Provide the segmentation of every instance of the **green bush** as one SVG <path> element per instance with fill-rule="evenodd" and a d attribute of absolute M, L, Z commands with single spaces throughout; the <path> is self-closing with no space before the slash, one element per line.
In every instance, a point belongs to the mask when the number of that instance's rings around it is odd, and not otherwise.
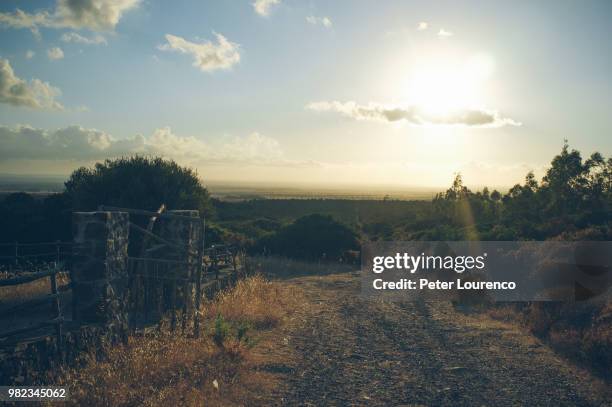
<path fill-rule="evenodd" d="M 226 339 L 230 337 L 230 324 L 226 322 L 221 314 L 218 314 L 215 320 L 213 339 L 215 343 L 219 346 L 223 346 Z"/>
<path fill-rule="evenodd" d="M 330 216 L 314 214 L 299 218 L 293 223 L 280 229 L 275 233 L 262 237 L 255 246 L 255 251 L 259 253 L 280 255 L 292 258 L 310 260 L 338 260 L 346 251 L 359 249 L 359 243 L 357 234 L 345 225 L 336 221 Z"/>
<path fill-rule="evenodd" d="M 168 209 L 198 209 L 204 215 L 210 215 L 212 208 L 208 192 L 201 182 L 194 170 L 179 166 L 175 161 L 154 157 L 132 156 L 96 163 L 93 168 L 82 167 L 74 171 L 65 184 L 67 195 L 70 199 L 74 210 L 94 210 L 100 205 L 104 205 L 142 209 L 155 211 L 164 203 Z"/>

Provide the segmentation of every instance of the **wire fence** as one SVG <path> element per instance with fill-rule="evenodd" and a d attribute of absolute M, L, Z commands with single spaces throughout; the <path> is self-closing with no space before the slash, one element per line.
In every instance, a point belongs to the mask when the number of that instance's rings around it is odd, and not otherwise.
<path fill-rule="evenodd" d="M 58 349 L 61 353 L 63 342 L 63 325 L 65 321 L 60 300 L 60 293 L 57 279 L 60 271 L 56 264 L 52 266 L 48 266 L 46 270 L 42 271 L 27 273 L 14 277 L 0 279 L 0 287 L 16 287 L 28 284 L 42 279 L 49 278 L 50 284 L 50 292 L 46 295 L 34 296 L 19 303 L 15 304 L 9 308 L 5 308 L 0 311 L 0 319 L 12 316 L 19 312 L 37 307 L 46 303 L 51 306 L 52 318 L 27 324 L 23 326 L 0 330 L 0 345 L 5 344 L 7 339 L 13 338 L 51 326 L 55 328 Z"/>
<path fill-rule="evenodd" d="M 127 259 L 130 299 L 128 300 L 132 322 L 145 322 L 159 319 L 163 315 L 171 314 L 171 328 L 176 330 L 178 312 L 184 329 L 187 320 L 193 319 L 194 332 L 199 333 L 199 309 L 205 284 L 220 282 L 220 275 L 226 274 L 238 276 L 244 263 L 244 253 L 234 246 L 226 245 L 214 245 L 194 253 L 176 250 L 174 255 L 159 258 L 130 256 Z M 17 286 L 48 277 L 51 284 L 51 293 L 38 292 L 31 298 L 23 298 L 15 303 L 0 308 L 0 314 L 16 313 L 27 315 L 44 303 L 51 302 L 54 314 L 53 318 L 14 329 L 0 329 L 0 345 L 9 337 L 17 336 L 49 326 L 55 326 L 59 338 L 63 329 L 64 320 L 59 303 L 61 292 L 72 289 L 72 282 L 58 287 L 57 276 L 68 276 L 71 269 L 73 242 L 52 241 L 48 242 L 24 243 L 20 242 L 0 243 L 0 287 Z M 164 244 L 164 246 L 176 249 L 173 245 Z M 73 319 L 75 314 L 73 300 L 72 309 Z M 92 303 L 99 300 L 92 298 Z"/>
<path fill-rule="evenodd" d="M 45 270 L 53 264 L 64 270 L 69 268 L 72 255 L 72 242 L 52 241 L 54 242 L 47 242 L 25 243 L 20 242 L 4 243 L 0 243 L 0 276 L 6 278 L 26 272 L 37 272 Z"/>

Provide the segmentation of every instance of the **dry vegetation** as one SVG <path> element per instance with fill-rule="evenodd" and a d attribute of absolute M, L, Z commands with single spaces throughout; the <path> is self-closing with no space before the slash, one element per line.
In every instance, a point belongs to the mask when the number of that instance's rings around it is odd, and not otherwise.
<path fill-rule="evenodd" d="M 300 301 L 299 293 L 258 276 L 254 276 L 241 281 L 234 287 L 218 294 L 214 300 L 204 305 L 202 311 L 204 316 L 203 335 L 198 339 L 166 333 L 161 333 L 154 337 L 130 337 L 128 345 L 106 350 L 104 360 L 91 356 L 87 357 L 83 367 L 68 369 L 62 372 L 59 382 L 70 387 L 71 403 L 78 405 L 99 406 L 156 405 L 229 405 L 244 404 L 245 400 L 261 386 L 249 365 L 251 349 L 265 330 L 282 323 L 283 319 Z"/>
<path fill-rule="evenodd" d="M 265 329 L 273 327 L 279 323 L 287 311 L 286 307 L 291 300 L 288 296 L 287 289 L 266 280 L 260 275 L 239 281 L 233 289 L 220 292 L 213 301 L 203 306 L 208 320 L 222 318 L 230 323 L 239 324 L 251 324 L 254 329 Z"/>
<path fill-rule="evenodd" d="M 346 263 L 328 262 L 314 262 L 290 259 L 285 257 L 271 256 L 266 257 L 262 256 L 252 256 L 252 267 L 263 272 L 267 276 L 272 276 L 280 279 L 291 278 L 299 276 L 310 276 L 315 275 L 320 276 L 341 273 L 345 273 L 354 271 L 360 267 Z"/>
<path fill-rule="evenodd" d="M 50 294 L 51 290 L 50 280 L 48 276 L 28 283 L 12 286 L 0 287 L 0 306 L 10 305 L 45 295 Z M 61 272 L 57 274 L 57 281 L 58 287 L 68 284 L 70 280 L 68 273 Z M 0 278 L 9 278 L 9 276 L 5 275 Z"/>
<path fill-rule="evenodd" d="M 493 318 L 520 324 L 532 333 L 547 342 L 554 350 L 591 369 L 596 373 L 608 380 L 612 379 L 612 303 L 608 301 L 569 303 L 537 303 L 500 306 L 487 310 Z"/>

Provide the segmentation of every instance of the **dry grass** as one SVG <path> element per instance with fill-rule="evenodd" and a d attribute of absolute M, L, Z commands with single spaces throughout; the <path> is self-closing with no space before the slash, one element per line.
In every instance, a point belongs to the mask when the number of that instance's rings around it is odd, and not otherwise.
<path fill-rule="evenodd" d="M 505 306 L 496 306 L 487 310 L 487 314 L 493 318 L 493 319 L 505 322 L 515 322 L 520 319 L 520 315 L 517 313 L 516 309 L 511 306 Z"/>
<path fill-rule="evenodd" d="M 284 278 L 291 278 L 299 276 L 312 276 L 317 275 L 321 276 L 326 275 L 352 272 L 360 268 L 357 266 L 345 263 L 329 262 L 313 262 L 303 261 L 274 256 L 266 257 L 260 256 L 256 256 L 249 259 L 249 267 L 259 271 L 266 276 L 283 279 Z"/>
<path fill-rule="evenodd" d="M 50 277 L 46 277 L 28 283 L 15 286 L 0 287 L 0 305 L 6 305 L 21 302 L 30 299 L 46 295 L 51 293 Z M 57 276 L 57 283 L 59 287 L 69 283 L 70 279 L 67 273 L 59 273 Z"/>
<path fill-rule="evenodd" d="M 129 345 L 116 348 L 108 351 L 106 360 L 99 361 L 92 357 L 86 363 L 85 368 L 66 370 L 58 382 L 69 387 L 71 393 L 70 400 L 73 405 L 106 406 L 151 405 L 202 405 L 203 399 L 215 404 L 222 399 L 238 378 L 243 358 L 242 353 L 215 346 L 208 338 L 194 339 L 178 336 L 163 335 L 155 338 L 130 338 Z M 216 379 L 220 390 L 215 389 L 213 383 Z"/>
<path fill-rule="evenodd" d="M 250 348 L 257 341 L 247 341 L 237 336 L 236 331 L 242 323 L 250 325 L 249 338 L 263 334 L 263 330 L 279 324 L 287 313 L 291 311 L 299 297 L 289 289 L 267 281 L 259 275 L 241 281 L 233 288 L 218 294 L 215 300 L 203 305 L 205 335 L 198 339 L 162 333 L 152 338 L 130 337 L 128 345 L 106 350 L 103 362 L 89 356 L 83 367 L 67 369 L 60 376 L 58 384 L 68 385 L 71 393 L 71 404 L 94 406 L 126 406 L 139 405 L 162 406 L 242 405 L 265 384 L 260 383 L 249 367 Z M 214 343 L 215 323 L 220 317 L 230 329 L 221 343 Z"/>
<path fill-rule="evenodd" d="M 534 303 L 527 305 L 515 305 L 497 306 L 488 310 L 488 314 L 496 319 L 520 324 L 545 341 L 556 351 L 589 368 L 608 381 L 612 378 L 612 303 L 608 301 L 600 302 L 564 303 Z"/>
<path fill-rule="evenodd" d="M 220 292 L 212 302 L 205 304 L 204 309 L 208 319 L 213 319 L 220 315 L 226 320 L 236 323 L 250 323 L 257 329 L 266 329 L 276 326 L 286 313 L 287 308 L 295 304 L 296 298 L 294 293 L 290 293 L 288 287 L 282 287 L 277 283 L 266 281 L 260 274 L 248 279 L 239 281 L 234 289 Z"/>

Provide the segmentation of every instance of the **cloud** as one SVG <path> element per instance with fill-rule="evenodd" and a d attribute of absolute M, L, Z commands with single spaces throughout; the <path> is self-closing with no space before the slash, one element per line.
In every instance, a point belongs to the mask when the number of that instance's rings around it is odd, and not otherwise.
<path fill-rule="evenodd" d="M 39 26 L 48 27 L 51 23 L 52 19 L 48 12 L 40 12 L 33 14 L 29 14 L 17 8 L 13 13 L 0 13 L 0 26 L 17 29 L 29 29 L 35 36 L 39 37 Z"/>
<path fill-rule="evenodd" d="M 47 50 L 47 55 L 50 60 L 57 60 L 62 59 L 64 58 L 64 54 L 61 48 L 57 47 L 55 47 Z"/>
<path fill-rule="evenodd" d="M 17 9 L 13 12 L 6 12 L 0 13 L 0 26 L 18 29 L 29 29 L 34 35 L 39 36 L 40 27 L 60 29 L 64 28 L 79 29 L 87 29 L 93 31 L 112 31 L 116 26 L 125 12 L 138 6 L 141 0 L 57 0 L 53 11 L 46 10 L 30 13 Z"/>
<path fill-rule="evenodd" d="M 23 106 L 40 109 L 49 109 L 62 110 L 65 108 L 58 102 L 55 99 L 61 95 L 61 91 L 57 88 L 52 86 L 48 83 L 35 79 L 28 82 L 16 76 L 8 60 L 0 58 L 0 103 L 9 104 L 15 106 Z"/>
<path fill-rule="evenodd" d="M 419 22 L 417 26 L 417 30 L 420 31 L 427 30 L 429 26 L 429 24 L 427 22 L 423 21 L 421 22 Z"/>
<path fill-rule="evenodd" d="M 496 111 L 480 109 L 459 109 L 446 114 L 436 115 L 426 112 L 416 106 L 388 106 L 372 103 L 365 105 L 359 105 L 352 101 L 347 102 L 331 101 L 322 101 L 308 104 L 305 108 L 318 112 L 336 112 L 356 120 L 367 120 L 389 122 L 405 121 L 415 126 L 459 126 L 482 127 L 501 127 L 507 125 L 520 126 L 520 123 L 508 118 L 504 118 Z"/>
<path fill-rule="evenodd" d="M 12 128 L 0 125 L 0 159 L 31 159 L 35 160 L 46 159 L 57 160 L 68 159 L 89 160 L 99 158 L 102 151 L 113 150 L 117 151 L 116 147 L 118 146 L 109 134 L 93 129 L 86 129 L 79 126 L 71 126 L 53 131 L 48 131 L 27 126 L 19 126 Z M 133 150 L 144 143 L 142 138 L 136 138 L 122 143 L 123 147 L 127 146 Z"/>
<path fill-rule="evenodd" d="M 183 38 L 169 34 L 165 36 L 167 43 L 158 46 L 158 49 L 165 51 L 175 51 L 186 54 L 190 54 L 194 59 L 193 65 L 203 71 L 212 71 L 220 69 L 228 69 L 232 66 L 240 61 L 239 45 L 229 41 L 221 34 L 214 33 L 217 40 L 217 45 L 210 41 L 200 43 L 196 43 L 188 41 Z"/>
<path fill-rule="evenodd" d="M 167 156 L 189 162 L 193 164 L 204 162 L 214 163 L 229 162 L 268 163 L 282 160 L 283 153 L 278 142 L 274 139 L 255 132 L 243 137 L 235 137 L 219 143 L 208 143 L 194 137 L 180 137 L 174 134 L 168 126 L 156 130 L 147 141 L 147 148 L 150 153 Z"/>
<path fill-rule="evenodd" d="M 89 161 L 134 154 L 156 155 L 174 159 L 184 164 L 193 165 L 224 163 L 237 163 L 259 165 L 288 163 L 279 144 L 275 139 L 256 133 L 252 133 L 246 136 L 226 139 L 219 142 L 209 143 L 194 137 L 182 137 L 175 135 L 169 127 L 158 128 L 148 137 L 137 135 L 123 139 L 117 139 L 105 132 L 95 129 L 89 129 L 78 126 L 71 126 L 54 130 L 48 130 L 24 126 L 9 127 L 0 125 L 0 159 L 33 160 L 66 160 Z"/>
<path fill-rule="evenodd" d="M 438 33 L 438 37 L 442 38 L 446 38 L 450 37 L 454 35 L 452 32 L 448 31 L 443 28 L 441 28 Z"/>
<path fill-rule="evenodd" d="M 99 34 L 89 37 L 81 35 L 75 32 L 69 32 L 63 34 L 60 39 L 64 42 L 69 43 L 78 43 L 88 45 L 107 45 L 107 41 L 105 37 Z"/>
<path fill-rule="evenodd" d="M 321 25 L 327 28 L 329 28 L 333 26 L 331 19 L 328 17 L 318 17 L 310 15 L 312 16 L 306 16 L 306 21 L 311 24 L 314 25 Z"/>
<path fill-rule="evenodd" d="M 35 56 L 35 52 L 31 50 L 27 50 L 29 51 L 26 51 L 25 56 L 26 59 L 31 59 Z"/>
<path fill-rule="evenodd" d="M 256 13 L 261 16 L 268 16 L 272 7 L 272 6 L 280 4 L 281 0 L 255 0 L 252 4 Z"/>
<path fill-rule="evenodd" d="M 138 6 L 141 0 L 58 0 L 56 5 L 55 16 L 56 19 L 62 27 L 77 29 L 88 29 L 94 31 L 108 31 L 113 30 L 120 20 L 124 13 Z"/>

